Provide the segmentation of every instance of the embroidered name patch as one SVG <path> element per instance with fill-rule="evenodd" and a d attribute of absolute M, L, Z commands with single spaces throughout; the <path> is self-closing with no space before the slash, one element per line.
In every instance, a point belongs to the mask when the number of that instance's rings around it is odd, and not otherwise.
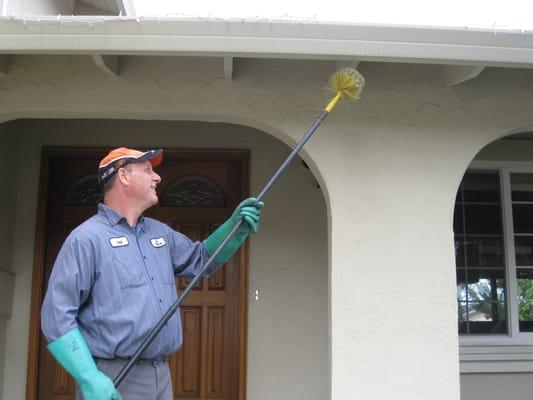
<path fill-rule="evenodd" d="M 110 243 L 113 248 L 117 247 L 121 247 L 126 246 L 129 244 L 127 237 L 114 237 L 116 238 L 111 238 L 109 239 Z"/>
<path fill-rule="evenodd" d="M 154 238 L 150 240 L 152 245 L 152 246 L 157 248 L 162 247 L 166 245 L 166 242 L 164 238 L 162 237 L 158 237 L 160 238 Z"/>

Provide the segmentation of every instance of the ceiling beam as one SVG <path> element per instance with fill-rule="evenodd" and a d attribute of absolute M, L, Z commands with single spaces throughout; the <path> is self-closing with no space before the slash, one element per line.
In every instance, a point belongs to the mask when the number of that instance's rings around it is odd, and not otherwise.
<path fill-rule="evenodd" d="M 3 54 L 5 55 L 0 55 L 0 76 L 5 76 L 8 74 L 9 68 L 9 55 L 7 55 Z"/>
<path fill-rule="evenodd" d="M 476 78 L 482 71 L 486 67 L 482 66 L 474 66 L 452 65 L 444 65 L 443 68 L 445 81 L 448 86 L 455 86 L 472 79 Z"/>
<path fill-rule="evenodd" d="M 120 61 L 119 56 L 113 55 L 107 55 L 93 54 L 92 56 L 95 63 L 99 69 L 100 69 L 109 76 L 118 77 L 119 73 L 120 65 Z"/>
<path fill-rule="evenodd" d="M 230 56 L 225 56 L 224 59 L 224 67 L 223 65 L 224 71 L 224 79 L 227 80 L 231 80 L 233 79 L 234 67 L 234 58 Z"/>

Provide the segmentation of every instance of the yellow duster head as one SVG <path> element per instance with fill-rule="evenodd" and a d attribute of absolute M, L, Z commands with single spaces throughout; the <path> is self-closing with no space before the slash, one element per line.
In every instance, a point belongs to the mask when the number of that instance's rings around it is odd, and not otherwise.
<path fill-rule="evenodd" d="M 352 68 L 344 68 L 333 74 L 330 79 L 329 84 L 329 90 L 336 94 L 325 109 L 329 114 L 332 110 L 340 100 L 346 99 L 351 100 L 356 100 L 359 98 L 365 82 L 364 78 L 359 72 Z"/>
<path fill-rule="evenodd" d="M 364 78 L 359 72 L 352 68 L 345 68 L 338 71 L 331 76 L 329 83 L 330 90 L 335 94 L 341 93 L 341 99 L 357 100 L 359 98 L 365 82 Z"/>

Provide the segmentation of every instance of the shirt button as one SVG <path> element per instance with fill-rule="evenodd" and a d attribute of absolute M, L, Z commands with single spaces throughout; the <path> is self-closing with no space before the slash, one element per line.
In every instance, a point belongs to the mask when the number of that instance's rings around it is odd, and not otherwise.
<path fill-rule="evenodd" d="M 162 303 L 162 301 L 163 300 L 159 299 L 159 302 Z"/>
<path fill-rule="evenodd" d="M 144 256 L 142 257 L 145 259 L 148 257 Z"/>
<path fill-rule="evenodd" d="M 154 279 L 155 278 L 151 277 L 151 280 L 154 281 Z"/>

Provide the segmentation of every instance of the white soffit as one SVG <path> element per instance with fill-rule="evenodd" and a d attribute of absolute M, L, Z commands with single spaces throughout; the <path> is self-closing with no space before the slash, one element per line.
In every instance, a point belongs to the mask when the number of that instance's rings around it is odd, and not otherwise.
<path fill-rule="evenodd" d="M 106 16 L 92 17 L 58 17 L 24 18 L 4 17 L 0 19 L 0 53 L 50 53 L 59 54 L 76 53 L 170 55 L 215 55 L 239 57 L 264 57 L 374 61 L 407 62 L 464 65 L 519 67 L 533 68 L 533 31 L 501 31 L 385 25 L 339 24 L 312 22 L 221 20 L 189 18 L 139 18 Z"/>
<path fill-rule="evenodd" d="M 448 86 L 455 86 L 460 84 L 468 80 L 474 79 L 481 73 L 484 68 L 483 66 L 475 66 L 453 65 L 445 65 L 443 69 L 445 81 Z"/>
<path fill-rule="evenodd" d="M 78 0 L 78 2 L 97 9 L 105 11 L 104 12 L 116 15 L 135 15 L 133 4 L 133 0 Z"/>
<path fill-rule="evenodd" d="M 96 10 L 102 10 L 105 15 L 124 15 L 135 16 L 135 13 L 133 4 L 133 0 L 77 0 L 78 3 L 86 6 L 91 7 Z"/>
<path fill-rule="evenodd" d="M 116 0 L 79 0 L 80 3 L 83 3 L 89 6 L 106 11 L 112 13 L 118 14 L 119 12 L 120 11 Z"/>

